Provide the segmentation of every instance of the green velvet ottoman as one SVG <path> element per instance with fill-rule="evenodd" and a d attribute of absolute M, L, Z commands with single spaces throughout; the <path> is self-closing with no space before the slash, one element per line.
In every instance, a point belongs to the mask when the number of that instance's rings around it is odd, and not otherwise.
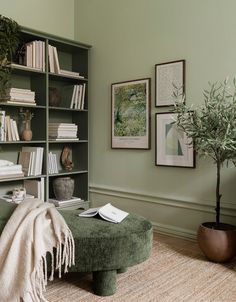
<path fill-rule="evenodd" d="M 75 265 L 69 271 L 88 272 L 93 272 L 93 289 L 95 294 L 105 296 L 114 294 L 116 290 L 116 277 L 117 273 L 125 272 L 127 268 L 134 265 L 142 262 L 148 258 L 150 254 L 152 245 L 152 238 L 153 232 L 151 223 L 144 218 L 134 214 L 130 214 L 120 223 L 116 224 L 108 222 L 98 218 L 86 218 L 78 216 L 79 211 L 60 211 L 65 219 L 73 234 L 75 241 L 76 250 L 75 257 Z"/>
<path fill-rule="evenodd" d="M 117 273 L 125 272 L 127 268 L 134 265 L 142 262 L 148 258 L 150 254 L 152 246 L 152 238 L 153 232 L 151 223 L 144 218 L 134 214 L 129 214 L 120 224 L 114 224 L 98 218 L 86 218 L 77 216 L 80 211 L 68 211 L 59 210 L 65 219 L 73 234 L 75 242 L 75 266 L 69 268 L 71 272 L 93 272 L 93 289 L 95 294 L 105 296 L 114 294 L 116 290 L 116 277 Z M 1 201 L 0 206 L 0 234 L 15 208 L 15 205 Z"/>

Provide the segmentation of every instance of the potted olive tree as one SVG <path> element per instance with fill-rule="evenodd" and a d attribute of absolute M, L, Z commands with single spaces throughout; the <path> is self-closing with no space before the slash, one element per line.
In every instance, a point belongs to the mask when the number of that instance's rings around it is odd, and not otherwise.
<path fill-rule="evenodd" d="M 226 80 L 222 83 L 210 84 L 210 90 L 204 90 L 204 105 L 197 106 L 195 110 L 185 104 L 185 97 L 179 93 L 180 89 L 175 88 L 174 96 L 175 102 L 174 112 L 177 113 L 176 123 L 178 128 L 186 133 L 187 137 L 192 138 L 194 148 L 199 155 L 205 155 L 210 157 L 216 165 L 216 209 L 216 217 L 214 222 L 206 222 L 201 224 L 198 231 L 198 243 L 201 249 L 208 259 L 218 262 L 226 262 L 233 258 L 236 254 L 236 227 L 232 225 L 221 222 L 220 217 L 221 204 L 220 181 L 222 164 L 231 162 L 235 164 L 236 156 L 236 80 L 233 81 L 233 90 L 228 85 L 228 81 Z"/>
<path fill-rule="evenodd" d="M 10 64 L 12 61 L 14 55 L 18 47 L 19 41 L 19 31 L 20 27 L 19 26 L 15 21 L 9 18 L 0 15 L 0 98 L 2 98 L 6 96 L 6 92 L 10 85 L 10 79 L 11 71 Z"/>

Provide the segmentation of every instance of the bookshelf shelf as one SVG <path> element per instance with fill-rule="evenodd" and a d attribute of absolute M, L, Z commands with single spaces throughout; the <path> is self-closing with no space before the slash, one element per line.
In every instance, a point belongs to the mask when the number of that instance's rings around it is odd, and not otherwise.
<path fill-rule="evenodd" d="M 0 178 L 0 195 L 6 194 L 17 186 L 24 186 L 24 180 L 32 180 L 43 181 L 45 201 L 55 197 L 53 190 L 53 180 L 57 177 L 70 177 L 74 179 L 75 187 L 74 196 L 79 197 L 84 201 L 88 200 L 88 146 L 89 142 L 88 133 L 88 53 L 91 46 L 86 44 L 66 39 L 45 33 L 22 27 L 20 35 L 21 46 L 26 45 L 25 62 L 24 64 L 15 61 L 11 64 L 12 74 L 12 87 L 35 92 L 35 99 L 36 105 L 15 103 L 8 103 L 0 102 L 0 110 L 6 111 L 6 114 L 16 119 L 19 128 L 20 126 L 19 113 L 20 108 L 28 110 L 34 114 L 31 123 L 31 127 L 33 134 L 33 140 L 29 141 L 1 141 L 0 146 L 1 150 L 0 159 L 12 161 L 17 164 L 20 153 L 23 147 L 28 148 L 43 149 L 42 175 L 10 178 Z M 78 134 L 79 140 L 68 139 L 64 140 L 51 140 L 49 136 L 49 125 L 52 123 L 65 123 L 78 126 Z M 82 109 L 71 109 L 71 103 L 74 85 L 82 86 L 84 93 Z M 71 147 L 70 159 L 73 163 L 74 169 L 70 172 L 62 169 L 63 167 L 60 161 L 61 154 L 65 146 Z M 63 70 L 70 74 L 51 73 L 50 48 L 57 49 L 60 70 Z M 50 154 L 56 155 L 59 172 L 57 173 L 49 174 L 49 160 Z M 61 102 L 59 106 L 55 106 L 51 101 L 50 94 L 53 87 L 60 93 Z M 36 54 L 31 59 L 26 50 L 30 48 L 32 44 L 33 49 L 32 53 Z M 82 77 L 72 76 L 79 73 Z M 37 68 L 27 66 L 40 66 Z M 41 58 L 36 58 L 38 54 Z"/>

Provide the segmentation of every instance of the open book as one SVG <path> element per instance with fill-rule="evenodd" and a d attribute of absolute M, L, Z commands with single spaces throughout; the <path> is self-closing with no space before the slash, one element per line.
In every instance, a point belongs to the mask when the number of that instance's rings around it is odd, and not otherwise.
<path fill-rule="evenodd" d="M 92 217 L 98 214 L 101 218 L 110 222 L 116 223 L 120 223 L 129 213 L 128 213 L 117 208 L 108 203 L 108 204 L 98 208 L 91 208 L 79 214 L 79 216 L 84 217 Z"/>

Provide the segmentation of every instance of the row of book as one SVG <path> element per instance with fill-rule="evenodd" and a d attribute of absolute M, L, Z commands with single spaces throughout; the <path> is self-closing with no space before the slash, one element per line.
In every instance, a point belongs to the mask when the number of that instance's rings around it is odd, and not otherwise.
<path fill-rule="evenodd" d="M 32 147 L 24 146 L 19 154 L 18 160 L 18 164 L 20 164 L 24 173 L 24 176 L 32 176 L 41 175 L 42 173 L 43 156 L 43 152 L 44 148 L 42 147 Z"/>
<path fill-rule="evenodd" d="M 78 125 L 77 125 L 73 123 L 49 123 L 49 135 L 50 139 L 60 140 L 67 139 L 78 140 L 77 135 L 78 129 Z"/>
<path fill-rule="evenodd" d="M 57 49 L 55 46 L 49 45 L 48 51 L 49 57 L 49 71 L 52 73 L 54 73 L 66 76 L 67 77 L 71 77 L 81 79 L 85 78 L 78 73 L 80 72 L 77 72 L 66 70 L 61 69 L 60 66 Z"/>
<path fill-rule="evenodd" d="M 1 101 L 5 103 L 11 104 L 26 105 L 36 105 L 35 96 L 35 92 L 28 89 L 14 88 L 10 88 L 7 92 L 5 98 L 2 100 Z"/>
<path fill-rule="evenodd" d="M 45 43 L 46 42 L 42 41 L 34 40 L 36 41 L 32 41 L 25 44 L 25 51 L 24 64 L 25 66 L 45 71 Z"/>
<path fill-rule="evenodd" d="M 85 97 L 86 83 L 79 85 L 74 85 L 73 90 L 71 101 L 70 108 L 73 109 L 79 109 L 83 110 L 84 109 Z"/>
<path fill-rule="evenodd" d="M 39 178 L 41 179 L 28 180 L 24 180 L 24 186 L 26 190 L 26 193 L 31 195 L 41 200 L 45 201 L 45 187 L 44 178 Z"/>
<path fill-rule="evenodd" d="M 20 140 L 19 135 L 17 124 L 15 120 L 8 115 L 5 114 L 7 113 L 3 110 L 1 110 L 0 113 L 0 140 L 1 142 L 12 141 L 18 141 Z"/>
<path fill-rule="evenodd" d="M 54 204 L 56 207 L 63 208 L 70 206 L 78 206 L 84 203 L 84 200 L 80 199 L 82 198 L 75 197 L 70 198 L 72 199 L 66 200 L 61 200 L 53 199 L 49 199 L 49 202 Z"/>
<path fill-rule="evenodd" d="M 22 165 L 20 164 L 16 164 L 12 163 L 2 160 L 1 159 L 0 174 L 0 179 L 7 178 L 12 178 L 25 176 L 24 175 L 22 168 Z"/>
<path fill-rule="evenodd" d="M 50 152 L 48 154 L 48 170 L 49 174 L 59 173 L 58 172 L 57 156 L 57 154 L 52 154 L 54 153 Z"/>

